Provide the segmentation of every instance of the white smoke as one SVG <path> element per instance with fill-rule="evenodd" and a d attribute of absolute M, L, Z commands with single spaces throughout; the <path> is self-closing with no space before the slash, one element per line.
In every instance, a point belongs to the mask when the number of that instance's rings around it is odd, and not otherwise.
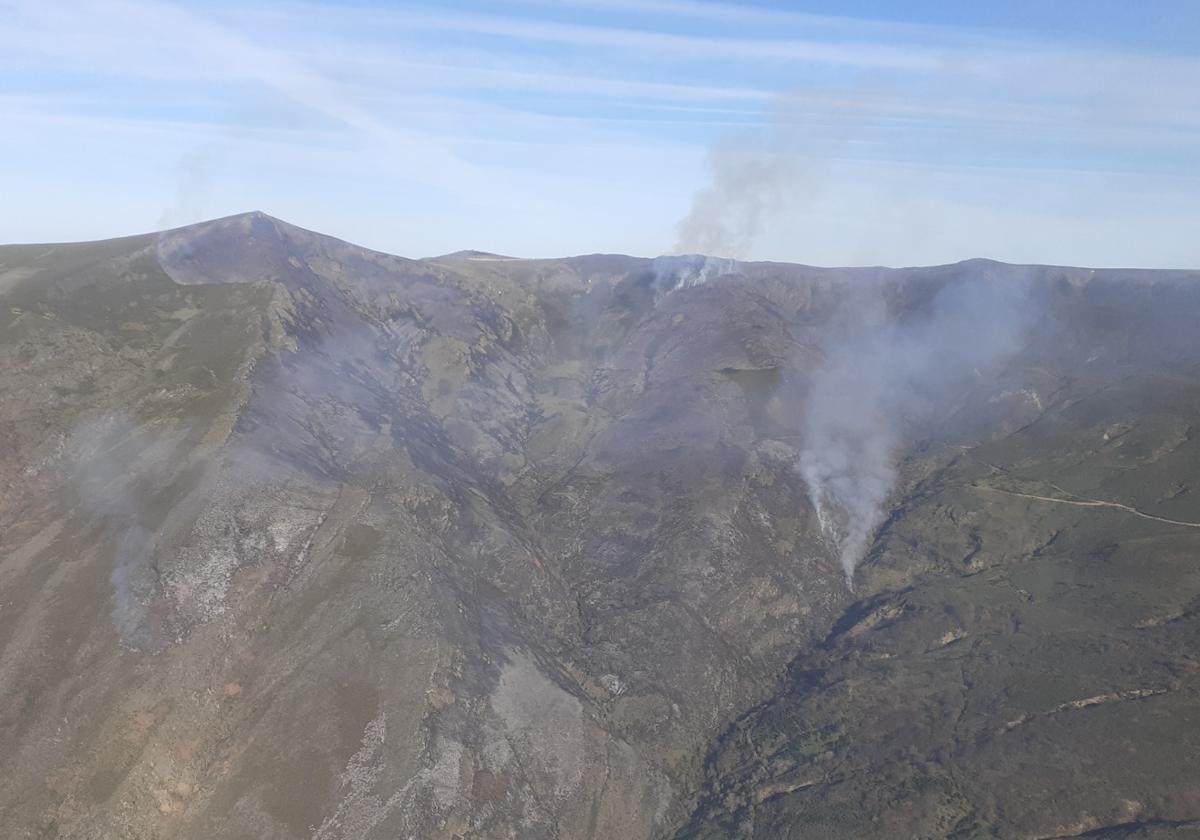
<path fill-rule="evenodd" d="M 114 560 L 110 575 L 112 591 L 111 618 L 122 644 L 130 649 L 142 650 L 154 647 L 145 623 L 156 585 L 153 567 L 157 531 L 144 500 L 153 496 L 154 486 L 164 480 L 166 468 L 175 458 L 175 447 L 164 438 L 143 432 L 125 418 L 109 417 L 82 423 L 73 433 L 69 448 L 77 491 L 84 509 L 98 518 L 115 538 Z"/>
<path fill-rule="evenodd" d="M 738 273 L 740 269 L 737 261 L 729 258 L 713 257 L 696 254 L 661 256 L 654 259 L 655 290 L 660 294 L 664 294 L 681 289 L 703 284 L 716 277 Z"/>
<path fill-rule="evenodd" d="M 162 229 L 173 228 L 202 221 L 206 216 L 211 190 L 211 160 L 207 150 L 200 150 L 186 155 L 179 160 L 176 169 L 175 189 L 170 205 L 160 214 L 158 227 Z"/>
<path fill-rule="evenodd" d="M 688 213 L 678 224 L 675 252 L 710 254 L 733 258 L 745 258 L 756 241 L 766 219 L 782 207 L 801 184 L 796 157 L 783 153 L 773 133 L 765 138 L 731 137 L 714 147 L 708 155 L 707 164 L 711 174 L 711 182 L 695 194 Z"/>
<path fill-rule="evenodd" d="M 848 583 L 886 512 L 886 502 L 896 482 L 896 453 L 906 441 L 920 434 L 969 387 L 983 379 L 1018 348 L 1028 322 L 1027 292 L 1024 283 L 1002 283 L 978 275 L 947 285 L 919 312 L 888 311 L 881 287 L 854 290 L 846 296 L 825 340 L 826 361 L 816 370 L 807 394 L 803 421 L 804 443 L 798 463 L 822 532 L 838 552 Z"/>

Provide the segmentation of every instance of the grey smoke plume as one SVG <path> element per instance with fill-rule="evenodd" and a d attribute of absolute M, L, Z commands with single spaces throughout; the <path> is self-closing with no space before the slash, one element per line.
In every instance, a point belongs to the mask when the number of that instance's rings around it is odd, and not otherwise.
<path fill-rule="evenodd" d="M 736 258 L 745 258 L 757 237 L 767 216 L 781 207 L 798 182 L 795 160 L 777 150 L 774 136 L 757 141 L 746 138 L 728 138 L 710 151 L 706 162 L 712 176 L 712 182 L 695 195 L 689 212 L 678 224 L 675 252 L 708 254 Z"/>
<path fill-rule="evenodd" d="M 653 269 L 655 277 L 655 290 L 661 295 L 684 288 L 703 284 L 719 276 L 738 273 L 739 267 L 737 260 L 726 258 L 705 256 L 700 254 L 685 254 L 656 257 L 653 262 Z"/>
<path fill-rule="evenodd" d="M 177 164 L 175 190 L 170 206 L 164 209 L 159 219 L 159 228 L 173 228 L 201 221 L 205 218 L 209 202 L 211 171 L 210 155 L 204 149 L 183 156 Z"/>
<path fill-rule="evenodd" d="M 894 458 L 902 444 L 925 428 L 968 388 L 983 381 L 1019 346 L 1029 320 L 1027 286 L 975 277 L 944 286 L 921 313 L 889 312 L 882 287 L 874 286 L 847 295 L 825 341 L 826 361 L 815 373 L 807 397 L 803 421 L 804 443 L 798 465 L 823 533 L 836 549 L 849 582 L 885 512 L 885 503 L 898 477 Z"/>
<path fill-rule="evenodd" d="M 162 438 L 142 434 L 123 418 L 111 417 L 82 424 L 73 434 L 69 447 L 80 499 L 85 509 L 98 517 L 117 539 L 110 579 L 112 590 L 112 621 L 125 647 L 138 650 L 153 646 L 146 625 L 148 610 L 156 585 L 153 563 L 156 543 L 156 529 L 150 521 L 143 498 L 153 497 L 155 482 L 161 479 L 173 456 L 174 447 Z M 149 476 L 149 485 L 138 487 L 132 478 L 137 475 Z"/>

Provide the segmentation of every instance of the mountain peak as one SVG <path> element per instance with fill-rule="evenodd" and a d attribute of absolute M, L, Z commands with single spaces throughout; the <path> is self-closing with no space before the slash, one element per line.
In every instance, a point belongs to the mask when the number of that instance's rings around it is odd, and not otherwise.
<path fill-rule="evenodd" d="M 485 262 L 516 261 L 522 258 L 477 250 L 467 249 L 428 258 L 432 261 L 472 261 Z"/>

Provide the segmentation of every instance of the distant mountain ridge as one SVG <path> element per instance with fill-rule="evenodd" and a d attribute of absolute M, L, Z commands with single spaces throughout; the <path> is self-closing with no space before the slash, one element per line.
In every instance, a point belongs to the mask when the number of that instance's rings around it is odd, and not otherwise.
<path fill-rule="evenodd" d="M 163 232 L 93 243 L 0 246 L 0 832 L 15 838 L 655 838 L 1113 838 L 1190 836 L 1200 824 L 1200 494 L 1200 273 L 1023 266 L 976 260 L 938 267 L 833 269 L 699 257 L 519 259 L 468 251 L 420 260 L 390 256 L 251 213 Z"/>

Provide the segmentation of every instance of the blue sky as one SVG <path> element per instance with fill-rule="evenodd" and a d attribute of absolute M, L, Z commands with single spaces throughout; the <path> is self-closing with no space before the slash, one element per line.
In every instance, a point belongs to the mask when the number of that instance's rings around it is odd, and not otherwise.
<path fill-rule="evenodd" d="M 1195 2 L 886 2 L 736 3 L 701 0 L 519 0 L 515 2 L 168 2 L 164 0 L 0 0 L 0 241 L 55 241 L 121 235 L 254 209 L 383 250 L 416 257 L 470 247 L 532 257 L 603 251 L 650 255 L 682 250 L 819 264 L 929 264 L 982 256 L 1020 262 L 1200 267 L 1200 9 Z"/>

